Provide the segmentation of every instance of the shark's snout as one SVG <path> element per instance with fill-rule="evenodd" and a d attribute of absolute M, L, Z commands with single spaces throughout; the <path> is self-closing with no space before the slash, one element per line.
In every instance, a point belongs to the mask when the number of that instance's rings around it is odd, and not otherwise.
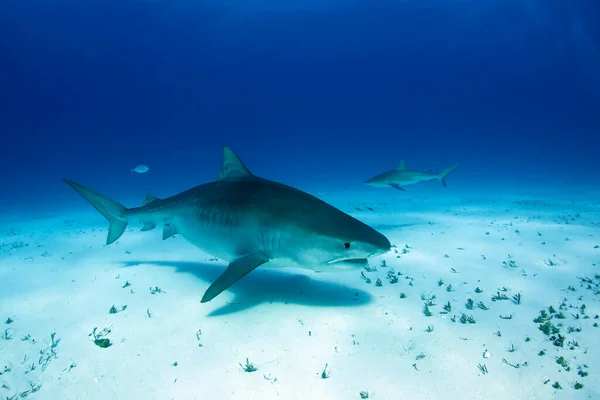
<path fill-rule="evenodd" d="M 378 236 L 374 244 L 376 248 L 376 249 L 373 255 L 381 255 L 386 253 L 391 250 L 392 245 L 388 238 L 382 234 L 378 232 L 377 231 L 377 236 Z"/>
<path fill-rule="evenodd" d="M 383 182 L 382 181 L 379 177 L 375 177 L 368 179 L 363 183 L 370 186 L 378 187 L 381 186 L 387 186 L 387 183 Z"/>

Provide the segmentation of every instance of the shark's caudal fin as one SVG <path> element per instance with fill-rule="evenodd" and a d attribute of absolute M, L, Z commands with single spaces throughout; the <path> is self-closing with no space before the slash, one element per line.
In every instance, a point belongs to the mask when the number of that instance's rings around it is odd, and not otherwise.
<path fill-rule="evenodd" d="M 439 173 L 439 178 L 443 186 L 446 187 L 446 177 L 459 165 L 458 163 L 446 169 Z"/>
<path fill-rule="evenodd" d="M 109 224 L 109 232 L 107 238 L 106 245 L 111 244 L 120 238 L 127 226 L 128 222 L 124 215 L 127 210 L 126 208 L 117 202 L 95 191 L 67 179 L 62 180 L 69 185 L 82 196 L 108 220 Z"/>

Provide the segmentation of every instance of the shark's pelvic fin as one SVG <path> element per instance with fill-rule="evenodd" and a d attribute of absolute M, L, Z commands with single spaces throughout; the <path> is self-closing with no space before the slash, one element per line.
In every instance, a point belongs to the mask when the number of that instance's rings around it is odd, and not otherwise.
<path fill-rule="evenodd" d="M 211 284 L 203 296 L 201 303 L 208 302 L 228 288 L 237 281 L 259 266 L 269 261 L 263 256 L 255 254 L 249 254 L 235 260 L 230 263 L 225 271 L 218 277 L 216 281 Z"/>
<path fill-rule="evenodd" d="M 153 195 L 149 194 L 147 194 L 141 206 L 145 206 L 155 201 L 160 200 L 159 198 Z"/>
<path fill-rule="evenodd" d="M 406 165 L 404 160 L 402 160 L 401 162 L 400 160 L 399 166 L 398 164 L 397 170 L 404 170 L 406 169 Z"/>
<path fill-rule="evenodd" d="M 403 191 L 404 191 L 406 190 L 399 185 L 394 183 L 392 183 L 388 185 L 396 189 Z"/>
<path fill-rule="evenodd" d="M 148 231 L 153 230 L 156 226 L 157 225 L 153 222 L 144 222 L 144 224 L 142 228 L 141 227 L 141 231 Z"/>
<path fill-rule="evenodd" d="M 165 224 L 163 228 L 163 234 L 162 239 L 165 240 L 176 234 L 177 234 L 177 230 L 173 225 L 169 224 Z"/>
<path fill-rule="evenodd" d="M 456 164 L 446 169 L 439 173 L 439 178 L 443 186 L 446 187 L 446 178 L 457 166 L 458 168 L 459 163 Z"/>
<path fill-rule="evenodd" d="M 67 179 L 62 180 L 69 185 L 82 196 L 108 220 L 109 224 L 109 230 L 106 243 L 108 245 L 119 239 L 127 227 L 128 222 L 124 215 L 127 210 L 126 208 L 117 202 L 95 191 Z"/>
<path fill-rule="evenodd" d="M 228 147 L 224 147 L 222 153 L 222 164 L 221 169 L 219 175 L 219 179 L 237 178 L 247 176 L 252 176 L 252 174 L 247 168 L 236 154 Z"/>

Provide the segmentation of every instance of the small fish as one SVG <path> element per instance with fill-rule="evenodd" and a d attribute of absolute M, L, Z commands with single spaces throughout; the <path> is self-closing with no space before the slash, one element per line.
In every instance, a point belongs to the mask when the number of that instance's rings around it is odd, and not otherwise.
<path fill-rule="evenodd" d="M 148 172 L 150 168 L 148 166 L 141 164 L 132 169 L 131 170 L 132 173 L 135 172 L 140 174 Z"/>

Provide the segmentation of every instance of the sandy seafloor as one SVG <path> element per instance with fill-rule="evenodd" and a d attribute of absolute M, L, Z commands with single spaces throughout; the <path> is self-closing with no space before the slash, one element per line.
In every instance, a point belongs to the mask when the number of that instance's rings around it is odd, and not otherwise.
<path fill-rule="evenodd" d="M 160 227 L 150 232 L 139 232 L 140 224 L 132 223 L 118 242 L 106 247 L 107 222 L 82 199 L 76 214 L 63 211 L 4 216 L 0 225 L 0 373 L 0 398 L 88 399 L 361 399 L 407 399 L 501 399 L 600 398 L 600 266 L 600 203 L 595 196 L 470 195 L 440 188 L 419 196 L 418 188 L 406 193 L 383 189 L 367 202 L 326 194 L 321 197 L 387 234 L 396 250 L 369 262 L 377 271 L 361 270 L 319 274 L 305 270 L 259 268 L 208 304 L 199 303 L 204 291 L 226 266 L 177 236 L 162 242 Z M 90 335 L 93 329 L 110 328 L 110 348 L 97 347 Z M 534 319 L 551 306 L 555 308 L 544 317 L 560 332 L 545 336 Z M 248 359 L 258 370 L 247 373 L 239 366 Z M 462 314 L 473 316 L 475 323 L 461 323 Z M 431 316 L 424 315 L 425 302 L 430 301 Z M 493 295 L 506 295 L 508 300 L 491 301 Z M 467 309 L 467 299 L 473 299 L 474 310 Z M 520 305 L 512 297 L 521 294 Z M 119 312 L 108 313 L 113 304 Z M 321 377 L 326 364 L 328 377 Z"/>

